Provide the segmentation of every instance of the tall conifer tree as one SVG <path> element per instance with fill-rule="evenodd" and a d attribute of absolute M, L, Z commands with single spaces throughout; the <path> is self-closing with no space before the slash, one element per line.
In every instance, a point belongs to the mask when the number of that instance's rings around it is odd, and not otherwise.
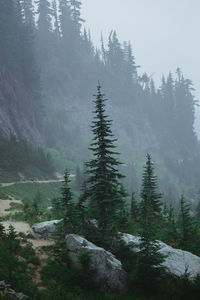
<path fill-rule="evenodd" d="M 97 88 L 97 93 L 95 103 L 95 109 L 94 113 L 95 115 L 92 127 L 93 136 L 94 135 L 90 150 L 92 150 L 94 157 L 87 164 L 89 178 L 88 179 L 88 190 L 90 197 L 90 208 L 92 212 L 92 216 L 98 221 L 99 239 L 105 247 L 112 248 L 112 242 L 114 238 L 118 236 L 118 231 L 120 227 L 120 224 L 124 209 L 124 198 L 126 194 L 119 180 L 123 177 L 118 170 L 120 163 L 114 156 L 119 154 L 113 150 L 117 147 L 113 143 L 117 140 L 113 138 L 111 127 L 112 121 L 107 119 L 105 112 L 105 98 L 101 91 L 100 83 Z"/>
<path fill-rule="evenodd" d="M 154 174 L 154 169 L 150 154 L 147 154 L 147 159 L 146 164 L 143 175 L 143 179 L 141 196 L 143 200 L 143 201 L 147 201 L 150 203 L 153 213 L 157 214 L 161 213 L 161 206 L 162 204 L 160 200 L 161 198 L 161 193 L 158 192 L 157 183 L 157 178 Z"/>
<path fill-rule="evenodd" d="M 160 212 L 160 204 L 158 201 L 159 198 L 157 193 L 155 192 L 156 186 L 156 180 L 153 174 L 153 169 L 151 160 L 151 156 L 147 153 L 147 160 L 143 175 L 143 180 L 142 184 L 141 197 L 142 198 L 140 210 L 141 234 L 141 242 L 139 246 L 140 250 L 138 257 L 138 276 L 139 282 L 145 289 L 145 291 L 149 293 L 149 291 L 155 288 L 157 283 L 161 276 L 163 269 L 161 265 L 164 259 L 162 255 L 158 252 L 160 247 L 155 235 L 156 229 L 156 222 L 155 220 L 158 212 Z"/>
<path fill-rule="evenodd" d="M 179 226 L 180 234 L 179 248 L 180 247 L 184 250 L 190 251 L 194 253 L 196 252 L 196 246 L 198 238 L 195 223 L 193 218 L 190 214 L 190 206 L 186 201 L 184 195 L 182 195 L 180 201 Z"/>

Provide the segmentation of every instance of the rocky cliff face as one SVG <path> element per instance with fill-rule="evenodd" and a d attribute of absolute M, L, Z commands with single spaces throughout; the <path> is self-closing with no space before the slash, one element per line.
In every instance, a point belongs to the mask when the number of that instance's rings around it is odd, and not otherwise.
<path fill-rule="evenodd" d="M 8 134 L 11 132 L 17 135 L 21 134 L 30 141 L 36 144 L 40 144 L 42 141 L 41 134 L 38 129 L 36 108 L 33 101 L 27 91 L 21 79 L 16 76 L 3 66 L 0 66 L 0 128 L 4 133 Z"/>

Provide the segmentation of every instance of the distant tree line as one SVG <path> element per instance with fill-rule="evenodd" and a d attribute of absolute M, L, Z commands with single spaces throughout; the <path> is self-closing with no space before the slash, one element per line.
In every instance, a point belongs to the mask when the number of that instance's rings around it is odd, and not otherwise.
<path fill-rule="evenodd" d="M 170 72 L 167 78 L 163 77 L 160 88 L 156 88 L 153 78 L 147 74 L 139 75 L 138 71 L 139 67 L 136 63 L 132 46 L 129 42 L 120 43 L 116 31 L 111 31 L 107 43 L 101 38 L 101 49 L 95 48 L 91 39 L 90 32 L 83 29 L 84 21 L 81 17 L 81 2 L 76 0 L 67 0 L 53 1 L 52 7 L 47 0 L 38 2 L 38 9 L 35 14 L 39 17 L 37 23 L 33 21 L 35 17 L 31 4 L 26 9 L 25 23 L 32 24 L 35 36 L 36 57 L 40 67 L 44 98 L 43 103 L 46 113 L 44 129 L 47 145 L 51 147 L 62 147 L 66 144 L 76 151 L 77 147 L 84 151 L 87 137 L 83 137 L 80 127 L 79 122 L 74 122 L 74 117 L 83 121 L 83 115 L 75 115 L 80 111 L 84 111 L 86 116 L 90 105 L 88 101 L 92 88 L 100 78 L 108 97 L 112 100 L 112 107 L 119 112 L 115 114 L 116 122 L 115 128 L 123 128 L 130 139 L 133 147 L 135 146 L 133 124 L 138 123 L 142 125 L 143 120 L 149 122 L 152 128 L 158 144 L 156 150 L 147 145 L 149 151 L 157 151 L 159 156 L 163 159 L 168 169 L 186 183 L 193 182 L 197 183 L 196 177 L 199 175 L 198 162 L 200 162 L 199 147 L 194 130 L 195 110 L 196 102 L 192 93 L 193 89 L 191 80 L 185 79 L 179 67 L 176 72 L 176 79 Z M 22 7 L 25 6 L 26 1 L 22 1 Z M 62 110 L 64 105 L 66 109 Z"/>
<path fill-rule="evenodd" d="M 54 173 L 54 168 L 53 161 L 49 153 L 39 147 L 36 147 L 29 143 L 25 138 L 21 137 L 17 137 L 11 133 L 9 137 L 4 134 L 0 131 L 0 169 L 13 173 L 21 172 L 25 175 L 27 174 L 31 175 L 31 169 L 34 175 L 34 170 L 38 170 L 38 175 L 47 174 L 45 175 L 50 175 Z"/>

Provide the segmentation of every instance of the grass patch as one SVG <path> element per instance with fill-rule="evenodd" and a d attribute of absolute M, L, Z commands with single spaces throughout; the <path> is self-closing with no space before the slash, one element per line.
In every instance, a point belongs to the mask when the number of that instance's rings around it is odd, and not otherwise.
<path fill-rule="evenodd" d="M 32 182 L 34 183 L 17 183 L 11 186 L 4 187 L 0 187 L 0 194 L 4 195 L 10 195 L 14 197 L 18 200 L 25 199 L 23 198 L 28 198 L 32 199 L 39 190 L 41 192 L 43 196 L 47 201 L 51 199 L 55 196 L 56 197 L 60 195 L 60 189 L 62 185 L 62 182 L 50 183 L 36 183 Z"/>

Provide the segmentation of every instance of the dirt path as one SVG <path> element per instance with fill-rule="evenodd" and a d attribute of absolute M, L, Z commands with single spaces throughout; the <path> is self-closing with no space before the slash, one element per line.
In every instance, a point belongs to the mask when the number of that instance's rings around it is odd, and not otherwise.
<path fill-rule="evenodd" d="M 50 246 L 54 244 L 55 242 L 52 240 L 39 240 L 33 239 L 29 239 L 27 240 L 33 244 L 33 248 L 36 250 L 40 250 L 41 247 L 46 246 Z"/>
<path fill-rule="evenodd" d="M 41 180 L 22 180 L 17 182 L 5 183 L 1 183 L 1 187 L 6 187 L 11 186 L 17 184 L 33 183 L 38 183 L 40 184 L 47 183 L 45 184 L 50 183 L 56 183 L 61 182 L 63 181 L 63 177 L 57 179 Z M 74 174 L 70 174 L 70 178 L 74 178 L 75 176 Z"/>
<path fill-rule="evenodd" d="M 34 276 L 32 278 L 33 282 L 37 285 L 39 290 L 43 290 L 47 288 L 43 286 L 42 287 L 41 273 L 41 269 L 47 264 L 47 260 L 49 256 L 47 251 L 45 251 L 41 248 L 44 246 L 50 246 L 54 244 L 55 242 L 51 240 L 42 240 L 28 239 L 27 241 L 33 244 L 33 250 L 34 248 L 37 257 L 40 259 L 40 264 L 35 270 Z"/>
<path fill-rule="evenodd" d="M 51 180 L 34 180 L 30 181 L 32 180 L 23 181 L 8 183 L 1 183 L 1 187 L 6 187 L 11 186 L 17 184 L 33 183 L 40 183 L 38 184 L 47 183 L 54 183 L 61 182 L 64 180 L 62 179 L 53 179 Z"/>
<path fill-rule="evenodd" d="M 17 211 L 16 209 L 10 210 L 9 210 L 11 207 L 11 203 L 20 204 L 22 204 L 22 201 L 20 200 L 16 200 L 14 197 L 8 196 L 8 199 L 0 199 L 0 217 L 2 217 L 12 215 L 16 213 Z"/>
<path fill-rule="evenodd" d="M 20 232 L 25 233 L 31 229 L 29 224 L 25 222 L 20 221 L 16 222 L 12 221 L 3 221 L 2 223 L 6 230 L 8 230 L 8 229 L 11 224 L 15 229 L 18 234 Z"/>
<path fill-rule="evenodd" d="M 10 215 L 14 215 L 17 211 L 16 209 L 12 210 L 8 210 L 11 208 L 11 203 L 21 204 L 23 203 L 19 200 L 4 200 L 0 199 L 0 217 L 8 216 Z"/>

